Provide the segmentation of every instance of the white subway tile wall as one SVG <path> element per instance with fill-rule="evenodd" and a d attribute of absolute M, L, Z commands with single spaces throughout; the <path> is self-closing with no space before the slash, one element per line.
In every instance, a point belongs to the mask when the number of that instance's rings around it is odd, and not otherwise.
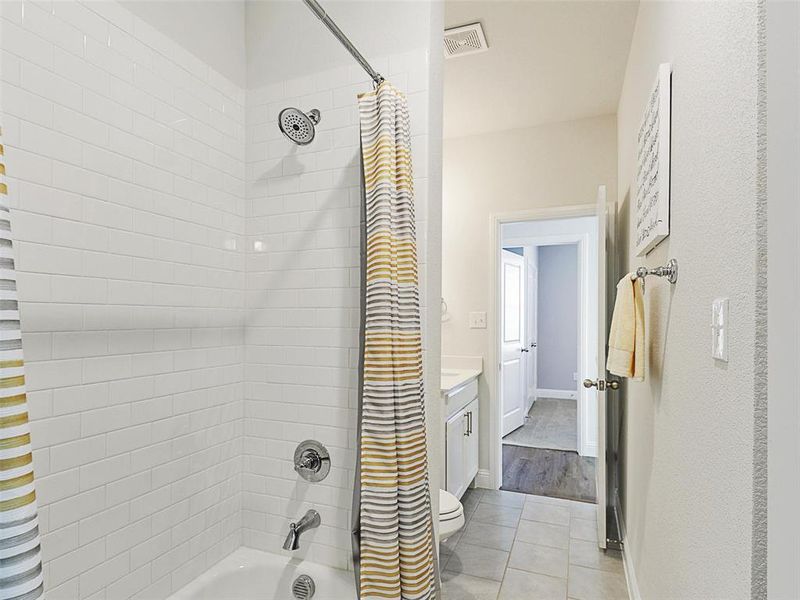
<path fill-rule="evenodd" d="M 350 568 L 350 519 L 356 447 L 359 274 L 359 140 L 356 95 L 372 86 L 358 66 L 345 67 L 245 92 L 115 2 L 29 1 L 0 1 L 0 104 L 16 250 L 48 598 L 164 598 L 241 544 L 279 553 L 289 522 L 313 507 L 321 513 L 323 526 L 304 535 L 298 555 L 336 567 Z M 410 97 L 425 349 L 428 169 L 428 55 L 422 50 L 372 62 Z M 322 484 L 308 485 L 291 468 L 295 444 L 309 437 L 329 447 L 334 466 Z M 300 148 L 284 140 L 277 128 L 277 113 L 286 106 L 320 109 L 323 117 L 312 145 Z"/>
<path fill-rule="evenodd" d="M 247 91 L 247 304 L 243 497 L 243 543 L 248 546 L 279 553 L 289 523 L 314 507 L 321 515 L 322 527 L 304 534 L 298 555 L 339 568 L 351 568 L 351 511 L 356 445 L 360 280 L 360 166 L 357 94 L 371 89 L 371 83 L 359 66 L 353 65 Z M 423 311 L 425 303 L 425 252 L 427 180 L 426 156 L 421 153 L 427 142 L 428 63 L 426 53 L 419 51 L 372 61 L 375 68 L 408 94 L 411 110 Z M 329 477 L 319 484 L 308 484 L 293 471 L 292 459 L 296 444 L 311 437 L 327 445 L 333 462 Z M 285 139 L 276 126 L 279 111 L 288 106 L 322 111 L 313 143 L 300 147 Z"/>
<path fill-rule="evenodd" d="M 48 598 L 166 597 L 241 544 L 241 497 L 245 291 L 245 92 L 114 2 L 4 2 L 0 2 L 2 124 L 15 239 L 35 464 Z"/>

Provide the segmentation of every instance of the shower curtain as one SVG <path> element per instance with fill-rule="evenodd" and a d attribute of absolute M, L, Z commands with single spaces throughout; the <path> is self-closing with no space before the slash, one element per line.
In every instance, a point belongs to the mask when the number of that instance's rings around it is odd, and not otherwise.
<path fill-rule="evenodd" d="M 354 493 L 353 544 L 358 591 L 360 599 L 437 599 L 439 584 L 434 548 L 432 513 L 427 461 L 420 317 L 409 123 L 406 97 L 386 81 L 374 91 L 359 96 L 362 167 L 362 280 L 359 409 L 359 456 Z"/>
<path fill-rule="evenodd" d="M 11 238 L 10 215 L 7 199 L 7 188 L 5 182 L 0 182 L 0 600 L 19 599 L 31 600 L 43 596 L 43 582 L 38 522 L 26 397 L 19 314 L 17 303 L 16 280 Z M 5 166 L 0 161 L 0 175 L 5 175 Z M 3 147 L 0 143 L 0 159 L 3 154 Z"/>

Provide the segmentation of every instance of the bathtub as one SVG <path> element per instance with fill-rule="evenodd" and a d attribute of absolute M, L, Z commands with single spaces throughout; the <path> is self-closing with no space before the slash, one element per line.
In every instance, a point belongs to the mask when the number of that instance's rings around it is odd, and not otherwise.
<path fill-rule="evenodd" d="M 284 556 L 242 547 L 237 550 L 172 595 L 169 600 L 292 600 L 292 584 L 300 574 L 308 575 L 315 581 L 316 591 L 312 600 L 355 600 L 354 573 Z"/>

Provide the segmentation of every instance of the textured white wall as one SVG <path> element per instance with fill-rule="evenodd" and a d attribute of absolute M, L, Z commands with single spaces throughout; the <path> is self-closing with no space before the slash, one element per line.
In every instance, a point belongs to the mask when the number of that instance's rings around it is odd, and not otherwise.
<path fill-rule="evenodd" d="M 615 197 L 617 172 L 616 121 L 615 116 L 605 116 L 508 132 L 448 139 L 444 143 L 443 193 L 442 292 L 452 319 L 442 324 L 442 350 L 445 355 L 482 356 L 487 370 L 490 345 L 487 329 L 468 329 L 468 312 L 486 311 L 489 303 L 489 239 L 491 214 L 547 207 L 595 203 L 598 185 L 607 184 L 609 197 Z M 480 381 L 481 407 L 481 430 L 480 467 L 487 470 L 489 462 L 489 420 L 492 403 L 484 377 Z"/>
<path fill-rule="evenodd" d="M 769 598 L 784 600 L 800 598 L 800 543 L 800 521 L 797 517 L 797 499 L 800 495 L 800 371 L 800 312 L 796 309 L 800 294 L 800 194 L 800 83 L 800 3 L 769 0 L 766 4 L 767 50 L 768 187 L 769 346 L 769 449 L 768 590 Z"/>
<path fill-rule="evenodd" d="M 626 439 L 625 497 L 626 551 L 632 558 L 642 598 L 749 598 L 751 593 L 751 525 L 753 514 L 754 385 L 756 328 L 756 253 L 758 60 L 756 3 L 643 2 L 640 7 L 618 114 L 619 178 L 621 214 L 634 221 L 629 194 L 635 179 L 636 135 L 645 102 L 660 62 L 672 62 L 671 235 L 644 260 L 633 256 L 632 236 L 628 241 L 628 266 L 664 264 L 672 256 L 680 263 L 679 281 L 673 288 L 661 279 L 648 282 L 646 299 L 647 353 L 646 382 L 628 384 Z M 711 358 L 709 325 L 711 302 L 715 297 L 730 297 L 730 362 L 721 364 Z"/>
<path fill-rule="evenodd" d="M 148 597 L 165 597 L 240 544 L 240 489 L 243 376 L 244 258 L 244 91 L 113 1 L 80 3 L 64 0 L 44 8 L 37 2 L 2 2 L 2 120 L 19 282 L 24 346 L 47 593 L 49 598 L 126 598 L 139 592 Z"/>

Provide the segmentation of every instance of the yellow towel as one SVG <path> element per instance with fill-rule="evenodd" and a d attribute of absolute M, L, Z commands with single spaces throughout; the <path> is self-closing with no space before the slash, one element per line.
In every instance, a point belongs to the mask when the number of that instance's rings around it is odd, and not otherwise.
<path fill-rule="evenodd" d="M 640 381 L 644 381 L 644 305 L 641 286 L 638 280 L 632 280 L 630 273 L 621 279 L 617 285 L 617 291 L 609 337 L 607 364 L 608 371 L 616 375 Z"/>

